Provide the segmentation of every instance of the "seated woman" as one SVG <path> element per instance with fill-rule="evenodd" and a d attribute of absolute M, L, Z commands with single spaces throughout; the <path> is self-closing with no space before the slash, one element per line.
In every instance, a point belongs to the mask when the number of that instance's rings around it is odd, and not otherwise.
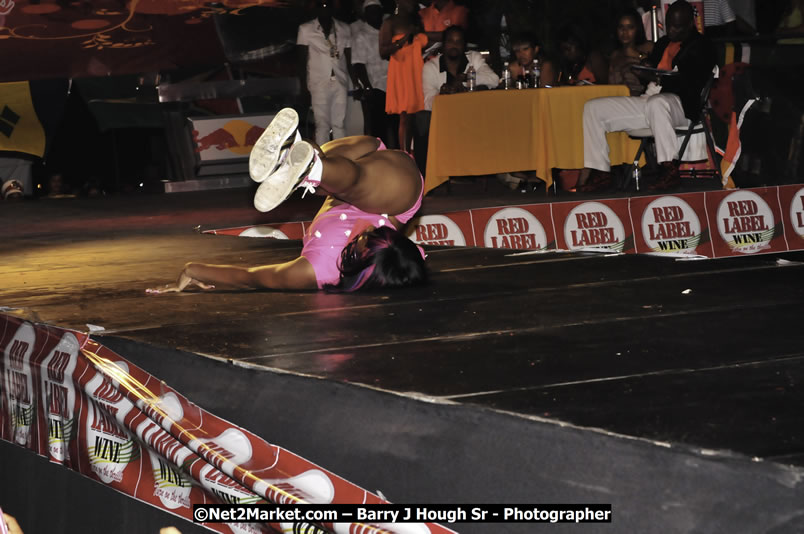
<path fill-rule="evenodd" d="M 513 35 L 511 42 L 511 55 L 517 59 L 507 67 L 511 75 L 511 80 L 523 79 L 528 77 L 533 66 L 533 60 L 538 58 L 540 66 L 540 87 L 551 86 L 555 83 L 555 64 L 544 55 L 541 45 L 533 34 L 526 32 Z M 536 175 L 535 171 L 516 171 L 514 172 L 498 174 L 498 179 L 512 190 L 518 189 L 524 193 L 531 191 L 545 191 L 546 183 Z"/>
<path fill-rule="evenodd" d="M 632 9 L 623 12 L 618 18 L 616 33 L 619 47 L 613 51 L 610 57 L 608 81 L 609 84 L 620 84 L 628 86 L 631 96 L 639 96 L 644 93 L 645 86 L 630 67 L 638 64 L 649 55 L 653 47 L 653 43 L 646 40 L 644 27 L 640 15 Z"/>
<path fill-rule="evenodd" d="M 608 67 L 605 57 L 601 52 L 590 48 L 583 30 L 575 24 L 571 24 L 561 29 L 557 36 L 561 58 L 561 64 L 560 71 L 557 76 L 557 84 L 564 85 L 575 85 L 584 83 L 601 84 L 607 83 Z"/>
<path fill-rule="evenodd" d="M 534 59 L 539 59 L 541 71 L 540 78 L 540 86 L 552 86 L 555 82 L 555 68 L 554 63 L 545 57 L 540 44 L 534 35 L 527 33 L 521 33 L 513 36 L 511 41 L 512 55 L 516 58 L 515 62 L 509 64 L 509 70 L 511 73 L 511 79 L 516 80 L 522 77 L 526 77 L 526 73 L 529 73 L 532 68 Z"/>
<path fill-rule="evenodd" d="M 608 80 L 608 65 L 605 57 L 600 51 L 590 48 L 585 33 L 581 27 L 575 24 L 569 24 L 558 31 L 557 38 L 561 57 L 560 70 L 557 76 L 556 85 L 606 84 Z M 586 178 L 584 169 L 553 169 L 553 180 L 559 182 L 564 189 L 575 193 L 577 185 L 584 183 Z"/>
<path fill-rule="evenodd" d="M 187 263 L 175 283 L 146 290 L 150 293 L 180 292 L 189 286 L 211 289 L 219 285 L 234 288 L 260 288 L 286 290 L 322 289 L 336 291 L 353 291 L 360 288 L 384 288 L 408 286 L 424 283 L 427 277 L 423 251 L 399 230 L 419 210 L 423 193 L 423 180 L 413 159 L 403 151 L 387 150 L 378 139 L 366 136 L 347 137 L 328 142 L 321 148 L 307 141 L 295 140 L 299 117 L 293 109 L 281 110 L 255 145 L 250 157 L 251 177 L 261 183 L 253 201 L 259 211 L 269 211 L 281 203 L 298 187 L 329 195 L 306 232 L 300 257 L 285 263 L 248 267 Z"/>

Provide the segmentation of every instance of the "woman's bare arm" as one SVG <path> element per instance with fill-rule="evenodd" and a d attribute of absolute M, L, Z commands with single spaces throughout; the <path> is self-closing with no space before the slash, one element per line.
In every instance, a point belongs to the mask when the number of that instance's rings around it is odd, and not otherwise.
<path fill-rule="evenodd" d="M 280 264 L 268 265 L 249 268 L 224 265 L 214 265 L 191 262 L 187 264 L 174 284 L 168 284 L 163 287 L 150 288 L 145 292 L 155 294 L 173 292 L 181 292 L 189 286 L 195 285 L 203 289 L 213 289 L 217 286 L 244 289 L 275 289 L 286 290 L 317 289 L 315 273 L 310 263 L 303 256 L 291 261 Z"/>
<path fill-rule="evenodd" d="M 392 54 L 396 52 L 400 47 L 399 43 L 393 42 L 392 27 L 392 19 L 386 19 L 381 26 L 379 34 L 379 53 L 382 59 L 388 60 Z"/>

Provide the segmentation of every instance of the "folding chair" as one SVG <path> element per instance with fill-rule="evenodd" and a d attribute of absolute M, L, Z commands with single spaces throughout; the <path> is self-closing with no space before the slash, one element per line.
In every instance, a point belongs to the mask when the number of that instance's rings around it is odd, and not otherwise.
<path fill-rule="evenodd" d="M 719 73 L 719 69 L 716 65 L 701 92 L 700 99 L 700 111 L 699 119 L 694 122 L 687 119 L 688 126 L 674 128 L 677 136 L 683 137 L 682 142 L 675 160 L 681 161 L 691 138 L 693 134 L 704 133 L 709 155 L 714 164 L 715 169 L 711 171 L 684 171 L 680 174 L 687 176 L 712 172 L 713 177 L 720 178 L 720 168 L 719 156 L 715 149 L 714 138 L 711 130 L 709 96 L 712 86 Z M 655 169 L 658 165 L 655 156 L 655 142 L 652 132 L 649 128 L 630 130 L 626 132 L 631 138 L 640 140 L 640 146 L 634 158 L 634 166 L 638 166 L 640 158 L 644 153 L 648 162 L 648 167 Z M 634 173 L 630 172 L 626 175 L 622 188 L 627 190 Z M 635 182 L 636 190 L 640 191 L 638 175 Z"/>

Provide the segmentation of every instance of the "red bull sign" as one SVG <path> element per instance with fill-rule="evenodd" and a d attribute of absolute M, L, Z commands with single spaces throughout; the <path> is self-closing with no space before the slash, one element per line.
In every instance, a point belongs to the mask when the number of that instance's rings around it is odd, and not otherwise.
<path fill-rule="evenodd" d="M 196 151 L 201 163 L 219 162 L 223 160 L 246 160 L 256 142 L 275 115 L 245 115 L 232 117 L 196 118 L 188 119 L 193 136 Z"/>

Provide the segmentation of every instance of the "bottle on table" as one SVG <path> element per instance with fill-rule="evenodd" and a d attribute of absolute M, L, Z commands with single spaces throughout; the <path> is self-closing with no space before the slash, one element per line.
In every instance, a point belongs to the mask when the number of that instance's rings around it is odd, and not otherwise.
<path fill-rule="evenodd" d="M 523 70 L 517 78 L 515 83 L 516 89 L 525 89 L 528 87 L 528 83 L 529 73 Z"/>
<path fill-rule="evenodd" d="M 503 73 L 503 89 L 507 90 L 512 88 L 512 78 L 511 73 L 509 69 L 509 62 L 506 61 L 504 64 Z"/>
<path fill-rule="evenodd" d="M 466 73 L 467 78 L 468 90 L 470 91 L 474 91 L 476 87 L 476 71 L 474 67 L 470 64 Z"/>
<path fill-rule="evenodd" d="M 530 73 L 530 84 L 529 82 L 530 87 L 535 88 L 540 87 L 540 77 L 541 73 L 540 64 L 539 60 L 535 58 L 533 61 L 532 67 Z"/>

